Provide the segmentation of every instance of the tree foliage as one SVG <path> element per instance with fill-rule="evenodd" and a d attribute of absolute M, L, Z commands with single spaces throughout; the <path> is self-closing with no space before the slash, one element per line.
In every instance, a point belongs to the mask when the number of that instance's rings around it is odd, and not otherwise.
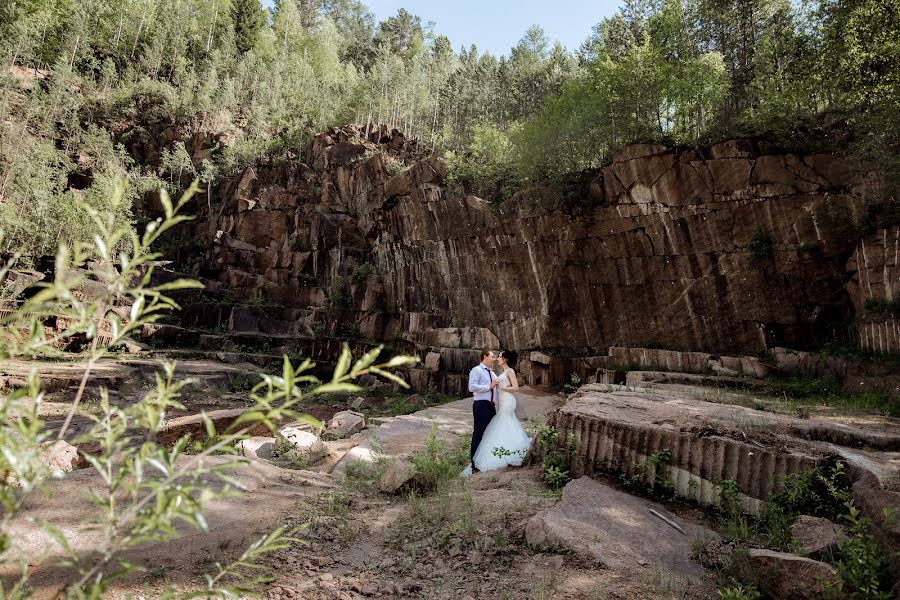
<path fill-rule="evenodd" d="M 471 47 L 454 50 L 451 40 L 434 32 L 434 25 L 403 9 L 379 23 L 360 0 L 279 0 L 268 15 L 257 0 L 10 0 L 0 3 L 0 58 L 6 66 L 0 74 L 0 218 L 12 232 L 1 251 L 19 247 L 31 254 L 51 253 L 58 240 L 90 239 L 90 226 L 82 207 L 105 197 L 111 176 L 127 176 L 134 208 L 122 207 L 120 219 L 140 219 L 145 193 L 163 182 L 175 193 L 196 173 L 211 182 L 261 158 L 297 157 L 315 132 L 350 121 L 389 124 L 423 141 L 422 147 L 451 152 L 460 179 L 499 177 L 503 187 L 597 167 L 622 143 L 651 140 L 687 143 L 764 131 L 790 143 L 838 123 L 850 131 L 857 157 L 899 172 L 900 132 L 900 8 L 893 0 L 624 0 L 620 11 L 599 23 L 577 53 L 563 48 L 536 24 L 502 57 Z M 482 154 L 488 130 L 510 141 L 501 153 L 504 164 L 479 169 L 465 158 Z M 220 140 L 198 154 L 193 137 Z"/>

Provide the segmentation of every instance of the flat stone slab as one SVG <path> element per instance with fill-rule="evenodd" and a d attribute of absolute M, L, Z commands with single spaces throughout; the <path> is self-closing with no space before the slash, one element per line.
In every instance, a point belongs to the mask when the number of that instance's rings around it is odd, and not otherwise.
<path fill-rule="evenodd" d="M 532 547 L 554 551 L 573 551 L 608 568 L 620 571 L 643 571 L 651 573 L 660 568 L 695 585 L 710 585 L 714 580 L 714 576 L 691 558 L 693 540 L 698 539 L 712 540 L 718 538 L 716 533 L 675 516 L 659 504 L 621 492 L 588 477 L 583 477 L 566 484 L 561 501 L 548 510 L 534 516 L 526 525 L 526 539 Z M 683 533 L 650 511 L 655 511 L 682 529 Z"/>
<path fill-rule="evenodd" d="M 614 389 L 602 384 L 592 384 L 581 387 L 568 401 L 561 411 L 585 414 L 626 424 L 653 424 L 669 430 L 686 430 L 692 427 L 715 426 L 742 432 L 747 436 L 760 433 L 780 434 L 801 439 L 822 441 L 849 447 L 866 446 L 881 450 L 900 450 L 900 419 L 893 419 L 896 426 L 892 432 L 879 427 L 871 429 L 856 425 L 848 425 L 824 419 L 810 418 L 805 419 L 734 405 L 708 402 L 679 390 L 636 388 L 632 390 Z"/>
<path fill-rule="evenodd" d="M 298 505 L 313 496 L 334 489 L 331 478 L 325 474 L 279 468 L 264 461 L 254 461 L 231 470 L 231 475 L 245 487 L 244 492 L 233 497 L 219 499 L 208 503 L 204 513 L 210 529 L 205 533 L 179 522 L 176 527 L 180 536 L 170 542 L 145 544 L 121 556 L 133 564 L 152 568 L 167 567 L 174 579 L 182 568 L 192 577 L 197 564 L 212 557 L 224 563 L 232 559 L 258 538 L 282 524 L 284 515 L 295 513 Z M 14 556 L 38 557 L 47 551 L 49 558 L 38 565 L 30 580 L 36 599 L 54 598 L 64 575 L 53 565 L 58 557 L 58 545 L 30 519 L 43 518 L 58 526 L 74 550 L 83 556 L 89 555 L 99 544 L 102 534 L 91 524 L 104 518 L 98 507 L 89 500 L 87 492 L 93 489 L 102 493 L 106 486 L 92 468 L 78 470 L 50 483 L 48 494 L 34 493 L 27 500 L 22 513 L 13 521 L 8 531 L 13 544 L 9 552 Z M 115 582 L 109 592 L 111 597 L 123 588 L 132 589 L 143 575 L 137 574 Z M 0 566 L 0 579 L 16 577 L 10 564 Z M 233 461 L 232 456 L 214 456 L 204 459 L 211 463 Z M 216 477 L 210 477 L 211 487 L 218 488 L 223 484 Z M 180 456 L 176 465 L 181 466 L 193 456 Z"/>

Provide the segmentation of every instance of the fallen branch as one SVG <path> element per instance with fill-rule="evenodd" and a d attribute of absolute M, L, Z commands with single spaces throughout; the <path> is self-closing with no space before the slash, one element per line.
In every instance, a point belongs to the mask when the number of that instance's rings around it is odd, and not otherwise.
<path fill-rule="evenodd" d="M 653 509 L 649 509 L 651 513 L 666 523 L 677 530 L 682 534 L 687 535 L 687 533 L 677 524 L 673 521 L 659 513 Z"/>

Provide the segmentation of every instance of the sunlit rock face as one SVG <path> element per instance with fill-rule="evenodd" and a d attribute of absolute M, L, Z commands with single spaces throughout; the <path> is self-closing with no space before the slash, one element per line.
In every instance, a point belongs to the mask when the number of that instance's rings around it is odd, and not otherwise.
<path fill-rule="evenodd" d="M 776 346 L 807 348 L 829 334 L 832 324 L 850 319 L 860 310 L 860 301 L 847 292 L 848 260 L 860 251 L 868 216 L 880 201 L 872 183 L 834 156 L 778 154 L 751 140 L 734 140 L 700 151 L 675 151 L 651 144 L 623 148 L 596 177 L 579 202 L 561 207 L 529 203 L 523 193 L 500 205 L 449 191 L 443 161 L 423 154 L 397 130 L 350 126 L 318 136 L 302 161 L 251 167 L 227 186 L 223 201 L 202 220 L 197 232 L 214 242 L 201 270 L 242 296 L 280 303 L 280 316 L 291 333 L 310 336 L 317 327 L 339 334 L 350 323 L 354 334 L 377 339 L 405 338 L 425 346 L 431 329 L 478 327 L 492 331 L 502 346 L 520 350 L 557 349 L 579 354 L 606 353 L 607 347 L 655 344 L 675 349 L 749 353 Z"/>

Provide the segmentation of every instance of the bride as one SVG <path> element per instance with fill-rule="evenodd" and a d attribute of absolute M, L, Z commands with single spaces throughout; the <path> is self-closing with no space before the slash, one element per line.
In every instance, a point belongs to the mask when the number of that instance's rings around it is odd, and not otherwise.
<path fill-rule="evenodd" d="M 498 378 L 500 392 L 496 416 L 492 418 L 477 449 L 472 462 L 479 471 L 497 470 L 508 465 L 520 466 L 531 444 L 531 441 L 515 414 L 517 403 L 516 398 L 512 392 L 520 388 L 513 367 L 517 359 L 517 353 L 510 351 L 502 351 L 496 362 L 502 372 Z M 464 477 L 470 475 L 473 469 L 470 464 L 463 473 Z"/>

